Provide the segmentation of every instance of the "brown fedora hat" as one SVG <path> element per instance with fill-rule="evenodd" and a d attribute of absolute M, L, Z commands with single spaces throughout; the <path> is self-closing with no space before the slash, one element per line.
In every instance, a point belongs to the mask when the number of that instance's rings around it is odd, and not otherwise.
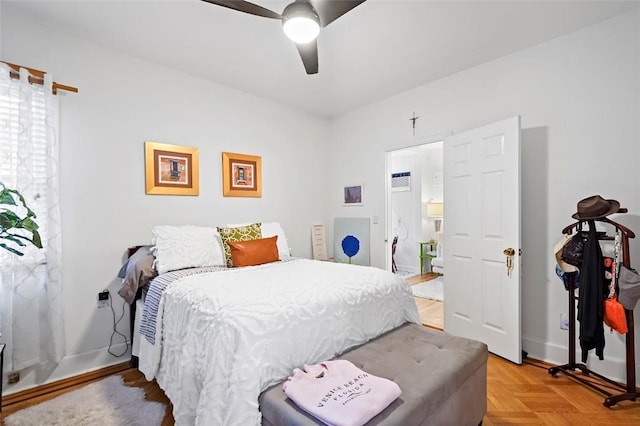
<path fill-rule="evenodd" d="M 593 195 L 595 196 L 588 197 L 582 200 L 577 203 L 577 212 L 572 215 L 573 218 L 579 220 L 587 220 L 603 218 L 618 211 L 620 207 L 620 203 L 615 200 L 605 200 L 599 195 Z"/>

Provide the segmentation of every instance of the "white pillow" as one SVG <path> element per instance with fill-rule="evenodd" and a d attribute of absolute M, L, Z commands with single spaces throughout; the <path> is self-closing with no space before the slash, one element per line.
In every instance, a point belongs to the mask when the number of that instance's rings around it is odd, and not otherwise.
<path fill-rule="evenodd" d="M 225 265 L 225 260 L 219 233 L 216 228 L 192 226 L 174 226 L 162 225 L 152 228 L 152 241 L 155 258 L 155 268 L 159 274 L 174 270 L 195 267 Z"/>
<path fill-rule="evenodd" d="M 271 237 L 277 235 L 277 245 L 279 256 L 281 260 L 287 258 L 291 257 L 289 248 L 286 236 L 279 222 L 270 222 L 268 223 L 261 223 L 261 230 L 262 238 L 266 238 Z M 227 224 L 226 227 L 236 227 L 245 226 L 255 222 L 247 222 L 249 223 L 235 224 Z"/>

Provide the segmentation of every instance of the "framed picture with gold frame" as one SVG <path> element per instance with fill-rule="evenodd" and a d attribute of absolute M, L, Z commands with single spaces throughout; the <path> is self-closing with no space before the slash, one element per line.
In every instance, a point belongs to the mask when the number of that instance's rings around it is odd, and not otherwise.
<path fill-rule="evenodd" d="M 199 152 L 198 148 L 189 147 L 145 141 L 145 160 L 146 194 L 159 195 L 199 195 Z"/>
<path fill-rule="evenodd" d="M 223 197 L 262 197 L 261 164 L 261 157 L 236 153 L 222 152 L 222 159 Z"/>

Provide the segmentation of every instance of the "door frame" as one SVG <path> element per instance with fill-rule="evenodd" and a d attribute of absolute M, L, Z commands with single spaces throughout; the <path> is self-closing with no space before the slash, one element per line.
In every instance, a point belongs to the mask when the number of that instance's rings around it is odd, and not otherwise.
<path fill-rule="evenodd" d="M 392 193 L 391 189 L 392 158 L 393 152 L 408 149 L 439 142 L 444 142 L 445 138 L 451 135 L 451 132 L 447 133 L 441 133 L 433 135 L 414 138 L 404 141 L 406 143 L 389 146 L 385 151 L 385 241 L 385 268 L 388 272 L 392 270 L 392 237 L 393 231 L 392 220 L 392 208 L 391 197 Z"/>

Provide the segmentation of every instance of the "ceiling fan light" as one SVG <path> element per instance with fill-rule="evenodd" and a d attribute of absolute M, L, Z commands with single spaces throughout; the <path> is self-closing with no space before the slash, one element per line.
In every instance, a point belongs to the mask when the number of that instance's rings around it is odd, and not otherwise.
<path fill-rule="evenodd" d="M 295 43 L 302 44 L 308 43 L 316 39 L 319 33 L 320 29 L 319 23 L 315 20 L 311 18 L 303 16 L 297 16 L 287 19 L 283 23 L 283 29 L 288 38 L 295 42 Z"/>

